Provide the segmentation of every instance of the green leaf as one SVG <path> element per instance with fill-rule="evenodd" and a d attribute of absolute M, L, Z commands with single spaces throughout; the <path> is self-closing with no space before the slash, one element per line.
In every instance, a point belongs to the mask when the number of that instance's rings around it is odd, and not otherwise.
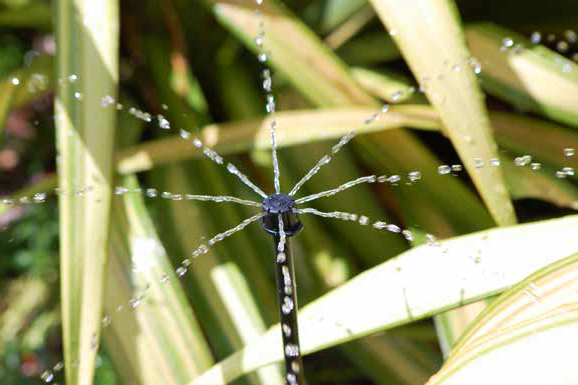
<path fill-rule="evenodd" d="M 302 352 L 306 354 L 423 318 L 494 295 L 514 285 L 529 274 L 578 250 L 578 242 L 573 235 L 578 224 L 578 216 L 569 216 L 564 218 L 484 231 L 443 241 L 440 246 L 422 245 L 359 275 L 300 310 L 299 319 Z M 191 384 L 198 385 L 222 385 L 230 382 L 242 374 L 283 359 L 279 324 L 240 351 L 215 366 Z"/>
<path fill-rule="evenodd" d="M 104 307 L 106 312 L 104 335 L 107 349 L 113 357 L 117 369 L 127 384 L 136 381 L 140 384 L 181 384 L 191 380 L 210 367 L 213 362 L 210 348 L 191 308 L 165 251 L 157 235 L 141 194 L 129 192 L 123 195 L 123 201 L 115 201 L 114 222 L 110 245 L 111 252 L 107 272 L 107 283 Z M 122 184 L 132 192 L 140 188 L 134 176 L 123 177 Z"/>
<path fill-rule="evenodd" d="M 55 103 L 55 116 L 57 135 L 59 186 L 64 193 L 59 201 L 61 289 L 64 358 L 66 373 L 66 383 L 70 385 L 91 385 L 95 366 L 96 350 L 94 346 L 98 344 L 107 259 L 113 168 L 113 144 L 116 109 L 102 109 L 101 100 L 106 94 L 115 97 L 118 78 L 118 5 L 116 1 L 63 0 L 57 3 L 56 13 L 56 23 L 58 54 L 57 61 L 57 76 L 64 80 L 74 73 L 78 78 L 77 82 L 59 82 Z M 76 195 L 74 191 L 91 186 L 90 193 Z M 91 23 L 82 23 L 89 18 Z"/>
<path fill-rule="evenodd" d="M 51 74 L 53 66 L 53 59 L 49 56 L 43 56 L 34 59 L 30 67 L 24 67 L 12 73 L 0 81 L 0 136 L 5 126 L 6 119 L 12 108 L 21 106 L 29 102 L 34 98 L 42 96 L 49 92 L 53 87 Z"/>
<path fill-rule="evenodd" d="M 0 26 L 4 27 L 21 28 L 35 28 L 45 30 L 50 30 L 52 26 L 51 8 L 49 3 L 43 2 L 36 2 L 24 7 L 19 7 L 4 9 L 0 14 Z"/>
<path fill-rule="evenodd" d="M 380 119 L 370 124 L 363 123 L 375 113 L 375 109 L 366 107 L 329 108 L 320 110 L 290 111 L 276 113 L 274 119 L 277 123 L 276 135 L 279 147 L 292 146 L 322 140 L 338 138 L 352 131 L 360 133 L 369 133 L 389 129 L 405 127 L 418 127 L 424 129 L 439 129 L 441 125 L 430 108 L 423 106 L 397 106 L 392 108 Z M 209 125 L 200 130 L 199 137 L 203 142 L 221 154 L 244 152 L 251 150 L 270 148 L 270 130 L 271 118 L 261 118 L 246 121 Z M 147 170 L 155 166 L 181 160 L 199 158 L 203 153 L 193 145 L 192 140 L 183 140 L 179 135 L 169 138 L 146 142 L 123 151 L 117 156 L 118 162 L 117 170 L 122 173 L 129 173 Z"/>
<path fill-rule="evenodd" d="M 482 70 L 481 74 L 482 85 L 487 92 L 494 96 L 510 103 L 522 110 L 536 112 L 559 122 L 578 127 L 578 114 L 575 107 L 578 103 L 578 66 L 574 62 L 543 46 L 531 43 L 528 39 L 514 32 L 489 23 L 471 25 L 467 30 L 467 40 L 473 54 L 479 59 Z M 506 40 L 511 38 L 513 46 L 509 49 L 504 45 Z"/>
<path fill-rule="evenodd" d="M 578 334 L 578 285 L 578 253 L 552 264 L 533 274 L 503 294 L 481 314 L 455 348 L 441 370 L 427 384 L 466 384 L 491 381 L 499 375 L 500 381 L 533 384 L 553 383 L 558 384 L 575 384 L 578 378 L 574 363 L 559 346 L 573 346 Z"/>
<path fill-rule="evenodd" d="M 450 0 L 421 0 L 417 2 L 402 2 L 395 0 L 372 0 L 371 2 L 379 16 L 387 26 L 407 62 L 418 79 L 430 101 L 439 113 L 447 133 L 491 214 L 498 225 L 509 225 L 516 222 L 515 214 L 506 189 L 500 169 L 476 166 L 476 159 L 486 163 L 493 158 L 497 158 L 497 147 L 494 141 L 482 94 L 473 70 L 467 64 L 467 59 L 470 55 L 465 44 L 464 36 L 454 3 Z"/>

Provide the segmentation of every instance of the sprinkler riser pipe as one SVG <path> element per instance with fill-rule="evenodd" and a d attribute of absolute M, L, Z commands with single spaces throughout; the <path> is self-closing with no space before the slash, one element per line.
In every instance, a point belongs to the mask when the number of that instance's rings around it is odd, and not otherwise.
<path fill-rule="evenodd" d="M 285 256 L 284 260 L 278 259 L 279 254 L 278 250 L 280 239 L 278 235 L 274 235 L 275 265 L 275 271 L 277 291 L 277 296 L 280 318 L 281 331 L 283 343 L 283 353 L 285 361 L 285 365 L 286 381 L 287 385 L 305 385 L 305 380 L 303 372 L 303 366 L 299 340 L 298 319 L 298 307 L 293 262 L 293 257 L 290 238 L 286 240 L 283 252 Z M 294 379 L 290 381 L 290 377 Z"/>

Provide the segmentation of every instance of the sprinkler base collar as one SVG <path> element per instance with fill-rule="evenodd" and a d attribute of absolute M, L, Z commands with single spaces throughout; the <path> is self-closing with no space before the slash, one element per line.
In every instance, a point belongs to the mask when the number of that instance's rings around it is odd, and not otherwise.
<path fill-rule="evenodd" d="M 279 193 L 281 194 L 273 194 L 266 197 L 263 202 L 263 210 L 267 215 L 262 218 L 261 221 L 263 228 L 270 234 L 278 236 L 279 234 L 279 224 L 278 215 L 282 215 L 284 233 L 289 237 L 294 235 L 300 231 L 303 226 L 299 219 L 298 215 L 293 210 L 295 204 L 294 200 L 290 195 Z"/>

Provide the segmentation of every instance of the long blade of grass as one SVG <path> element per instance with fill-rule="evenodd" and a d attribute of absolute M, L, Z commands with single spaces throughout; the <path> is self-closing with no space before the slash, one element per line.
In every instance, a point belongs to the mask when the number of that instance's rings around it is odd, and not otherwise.
<path fill-rule="evenodd" d="M 175 273 L 171 263 L 158 237 L 140 194 L 128 193 L 123 195 L 123 202 L 115 201 L 114 220 L 106 295 L 105 308 L 110 324 L 104 333 L 108 350 L 113 355 L 116 367 L 128 367 L 125 379 L 127 383 L 137 380 L 141 384 L 180 384 L 192 380 L 213 363 L 211 351 Z M 123 177 L 123 185 L 133 191 L 140 187 L 134 176 Z"/>
<path fill-rule="evenodd" d="M 498 225 L 509 225 L 516 222 L 515 214 L 506 189 L 500 170 L 475 165 L 478 158 L 485 162 L 497 156 L 497 147 L 494 141 L 482 94 L 473 70 L 466 64 L 469 54 L 455 6 L 451 0 L 422 0 L 410 2 L 401 2 L 394 0 L 372 0 L 371 2 L 382 20 L 387 26 L 412 70 L 424 88 L 429 100 L 439 113 L 448 135 L 490 212 Z"/>
<path fill-rule="evenodd" d="M 397 257 L 361 274 L 303 308 L 299 316 L 302 351 L 306 354 L 363 336 L 407 323 L 496 294 L 514 285 L 528 275 L 575 252 L 578 248 L 578 242 L 573 235 L 578 224 L 578 216 L 569 216 L 564 218 L 484 231 L 447 240 L 437 247 L 425 245 L 414 248 Z M 240 375 L 267 364 L 281 360 L 283 355 L 279 338 L 279 324 L 257 340 L 212 368 L 191 384 L 200 385 L 222 385 L 232 381 Z M 387 305 L 375 302 L 386 297 L 388 301 Z M 472 250 L 477 258 L 472 260 Z"/>
<path fill-rule="evenodd" d="M 53 59 L 49 56 L 44 56 L 35 59 L 29 67 L 24 67 L 12 73 L 0 81 L 0 138 L 2 138 L 6 119 L 8 114 L 12 108 L 19 107 L 37 97 L 44 95 L 52 89 L 52 80 L 51 71 L 53 67 Z"/>
<path fill-rule="evenodd" d="M 104 94 L 115 97 L 118 77 L 118 4 L 115 0 L 91 1 L 80 1 L 64 0 L 57 2 L 56 15 L 57 43 L 58 47 L 57 72 L 59 78 L 66 79 L 74 73 L 79 79 L 77 83 L 62 82 L 58 85 L 55 107 L 59 157 L 58 166 L 60 187 L 69 192 L 81 187 L 93 186 L 93 194 L 78 196 L 69 193 L 61 197 L 59 209 L 60 215 L 60 240 L 61 292 L 64 356 L 67 385 L 91 385 L 95 366 L 96 351 L 93 346 L 98 343 L 107 257 L 113 166 L 113 143 L 115 123 L 115 110 L 103 110 L 99 105 Z"/>
<path fill-rule="evenodd" d="M 360 133 L 369 133 L 387 129 L 406 127 L 418 127 L 424 129 L 439 129 L 441 125 L 430 108 L 422 106 L 397 106 L 391 108 L 382 118 L 366 125 L 365 120 L 370 118 L 377 112 L 377 108 L 365 107 L 332 108 L 317 110 L 276 112 L 274 119 L 277 123 L 276 134 L 279 147 L 290 146 L 328 139 L 336 139 L 352 131 Z M 221 154 L 244 152 L 255 149 L 270 149 L 269 129 L 272 118 L 263 118 L 238 122 L 208 125 L 200 131 L 199 138 L 206 144 Z M 203 152 L 193 146 L 192 140 L 185 140 L 176 136 L 170 138 L 147 142 L 122 152 L 117 156 L 119 173 L 128 173 L 147 170 L 155 166 L 179 160 L 199 158 Z"/>
<path fill-rule="evenodd" d="M 468 43 L 473 53 L 480 61 L 482 70 L 481 74 L 482 85 L 487 92 L 494 96 L 510 103 L 522 110 L 536 112 L 562 123 L 578 127 L 578 114 L 575 107 L 578 103 L 578 66 L 574 62 L 543 46 L 531 43 L 528 39 L 514 32 L 489 23 L 469 26 L 466 30 Z"/>
<path fill-rule="evenodd" d="M 500 296 L 476 321 L 452 352 L 449 359 L 435 376 L 427 384 L 461 384 L 491 381 L 490 377 L 500 376 L 500 382 L 518 381 L 528 384 L 541 384 L 549 382 L 560 384 L 575 384 L 578 378 L 573 361 L 563 352 L 558 351 L 560 346 L 572 346 L 578 334 L 578 309 L 575 304 L 578 300 L 578 255 L 575 254 L 551 265 L 530 276 Z"/>

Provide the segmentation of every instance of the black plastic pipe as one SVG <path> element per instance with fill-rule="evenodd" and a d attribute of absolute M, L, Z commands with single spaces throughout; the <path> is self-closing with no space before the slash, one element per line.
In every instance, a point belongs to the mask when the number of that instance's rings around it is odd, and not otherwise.
<path fill-rule="evenodd" d="M 267 214 L 262 220 L 263 227 L 269 233 L 273 235 L 274 241 L 274 255 L 278 305 L 279 309 L 285 364 L 286 381 L 287 385 L 306 385 L 299 342 L 298 320 L 298 309 L 294 271 L 292 249 L 290 244 L 292 236 L 302 229 L 302 225 L 296 213 L 293 212 L 294 204 L 293 198 L 285 194 L 275 194 L 267 197 L 263 203 L 263 209 Z M 281 216 L 286 237 L 284 245 L 280 248 L 281 238 L 279 228 L 279 216 Z"/>

